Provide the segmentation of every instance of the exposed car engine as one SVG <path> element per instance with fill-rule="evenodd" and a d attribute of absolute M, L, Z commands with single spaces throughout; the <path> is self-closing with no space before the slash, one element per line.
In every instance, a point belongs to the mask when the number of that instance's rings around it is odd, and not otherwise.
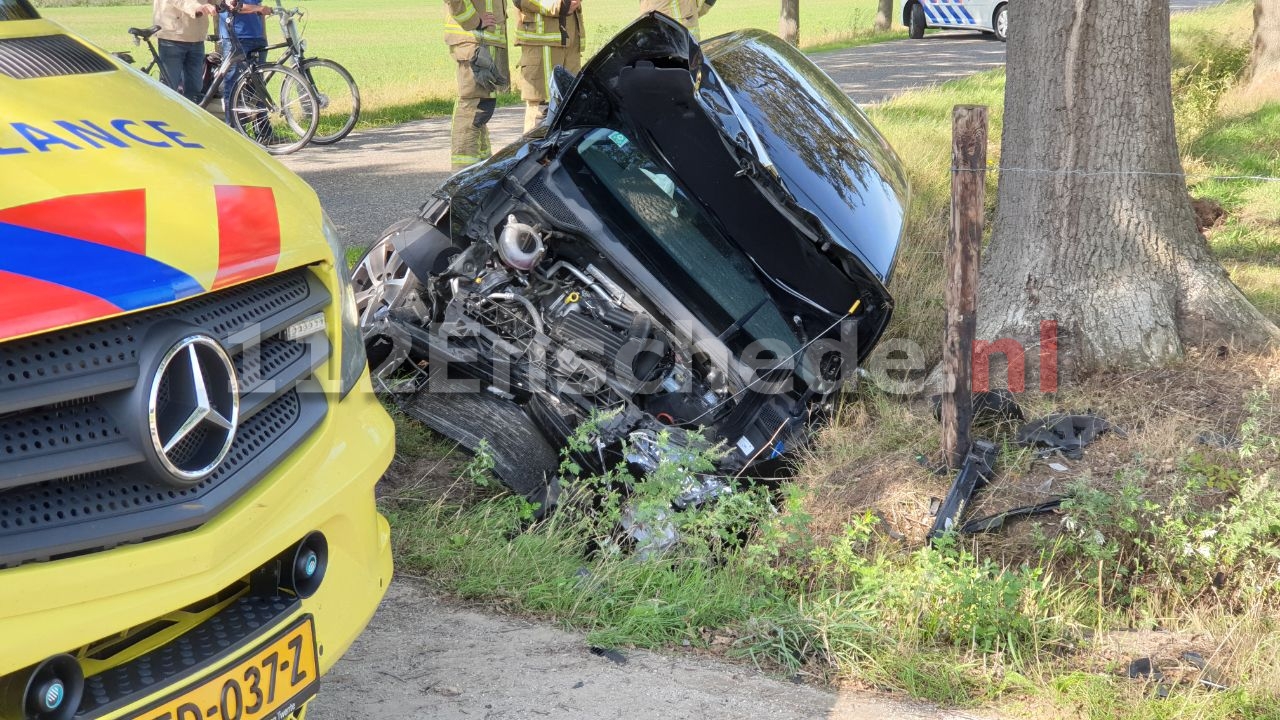
<path fill-rule="evenodd" d="M 625 438 L 629 461 L 649 470 L 659 462 L 656 435 L 664 430 L 676 445 L 688 443 L 684 431 L 707 427 L 730 412 L 735 403 L 723 369 L 664 324 L 597 265 L 562 259 L 557 251 L 562 243 L 572 256 L 573 238 L 511 213 L 494 233 L 494 243 L 477 243 L 453 255 L 444 271 L 421 284 L 410 274 L 409 287 L 396 308 L 386 307 L 370 336 L 375 378 L 383 389 L 406 395 L 425 389 L 448 394 L 480 391 L 488 404 L 507 402 L 522 406 L 552 440 L 564 442 L 581 423 L 601 414 L 603 445 L 616 445 Z M 410 411 L 440 430 L 430 406 L 410 405 Z M 601 467 L 609 458 L 602 453 L 591 465 Z M 413 372 L 406 378 L 403 371 L 408 358 Z M 406 345 L 393 351 L 397 337 Z"/>

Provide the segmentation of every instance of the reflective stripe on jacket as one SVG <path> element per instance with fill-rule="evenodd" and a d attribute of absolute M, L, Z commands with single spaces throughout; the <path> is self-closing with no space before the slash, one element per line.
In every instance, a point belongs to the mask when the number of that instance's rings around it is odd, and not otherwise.
<path fill-rule="evenodd" d="M 501 0 L 445 0 L 445 14 L 444 27 L 446 44 L 451 46 L 467 42 L 480 42 L 481 44 L 507 46 L 505 3 Z M 481 13 L 493 13 L 497 26 L 480 30 Z"/>
<path fill-rule="evenodd" d="M 585 30 L 581 10 L 572 14 L 567 14 L 567 0 L 512 0 L 517 10 L 517 27 L 515 33 L 515 45 L 520 46 L 543 46 L 566 47 L 573 37 L 580 43 L 585 34 Z"/>

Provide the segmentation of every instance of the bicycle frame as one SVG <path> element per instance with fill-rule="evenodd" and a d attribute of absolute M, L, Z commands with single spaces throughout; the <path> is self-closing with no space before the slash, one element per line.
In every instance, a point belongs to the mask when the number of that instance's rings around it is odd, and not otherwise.
<path fill-rule="evenodd" d="M 229 13 L 225 13 L 225 19 L 221 13 L 218 21 L 223 23 L 227 33 L 226 37 L 230 42 L 231 52 L 222 52 L 222 60 L 209 85 L 197 104 L 202 107 L 207 106 L 213 99 L 228 75 L 236 68 L 248 70 L 250 63 L 236 35 L 233 24 L 233 16 Z M 164 66 L 160 59 L 157 48 L 151 36 L 142 39 L 135 36 L 135 42 L 145 42 L 151 55 L 151 63 L 142 68 L 142 72 L 149 74 L 153 68 L 158 68 L 161 80 L 167 85 Z"/>
<path fill-rule="evenodd" d="M 300 7 L 288 11 L 280 0 L 276 0 L 275 14 L 278 16 L 284 40 L 283 42 L 267 46 L 265 50 L 269 52 L 273 50 L 285 50 L 283 57 L 279 60 L 279 64 L 290 64 L 296 69 L 302 72 L 302 65 L 305 60 L 306 43 L 298 27 L 297 19 L 303 15 L 303 11 Z"/>

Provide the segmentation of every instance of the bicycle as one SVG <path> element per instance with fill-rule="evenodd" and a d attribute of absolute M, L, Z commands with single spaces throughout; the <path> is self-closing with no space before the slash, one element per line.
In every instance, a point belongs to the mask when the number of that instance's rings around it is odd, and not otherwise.
<path fill-rule="evenodd" d="M 232 71 L 240 72 L 229 96 L 222 99 L 228 121 L 232 128 L 274 155 L 289 154 L 303 147 L 310 141 L 318 126 L 318 101 L 307 80 L 295 70 L 284 66 L 254 63 L 248 59 L 235 35 L 231 13 L 224 13 L 221 20 L 226 28 L 230 51 L 221 53 L 216 70 L 206 76 L 200 100 L 195 103 L 206 110 L 218 95 L 225 80 Z M 146 74 L 152 74 L 158 67 L 160 79 L 171 87 L 152 38 L 160 29 L 159 25 L 148 28 L 128 28 L 136 44 L 145 43 L 151 55 L 151 62 L 141 69 Z M 132 64 L 133 58 L 127 53 L 119 53 L 119 57 Z"/>
<path fill-rule="evenodd" d="M 343 66 L 332 60 L 306 56 L 306 43 L 296 21 L 304 15 L 302 8 L 286 9 L 281 0 L 275 0 L 276 8 L 274 14 L 278 16 L 285 42 L 267 46 L 266 51 L 283 49 L 286 53 L 273 64 L 291 67 L 304 77 L 315 94 L 320 105 L 320 126 L 310 142 L 322 145 L 335 143 L 347 136 L 354 127 L 360 117 L 361 101 L 358 87 L 351 73 Z"/>

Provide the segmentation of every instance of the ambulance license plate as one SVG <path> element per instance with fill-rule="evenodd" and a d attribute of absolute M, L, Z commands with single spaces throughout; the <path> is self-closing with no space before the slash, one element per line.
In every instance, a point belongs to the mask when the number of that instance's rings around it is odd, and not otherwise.
<path fill-rule="evenodd" d="M 136 716 L 140 720 L 283 720 L 299 710 L 304 702 L 315 694 L 319 674 L 312 616 L 305 616 L 302 620 L 229 667 L 190 687 L 174 697 Z"/>

